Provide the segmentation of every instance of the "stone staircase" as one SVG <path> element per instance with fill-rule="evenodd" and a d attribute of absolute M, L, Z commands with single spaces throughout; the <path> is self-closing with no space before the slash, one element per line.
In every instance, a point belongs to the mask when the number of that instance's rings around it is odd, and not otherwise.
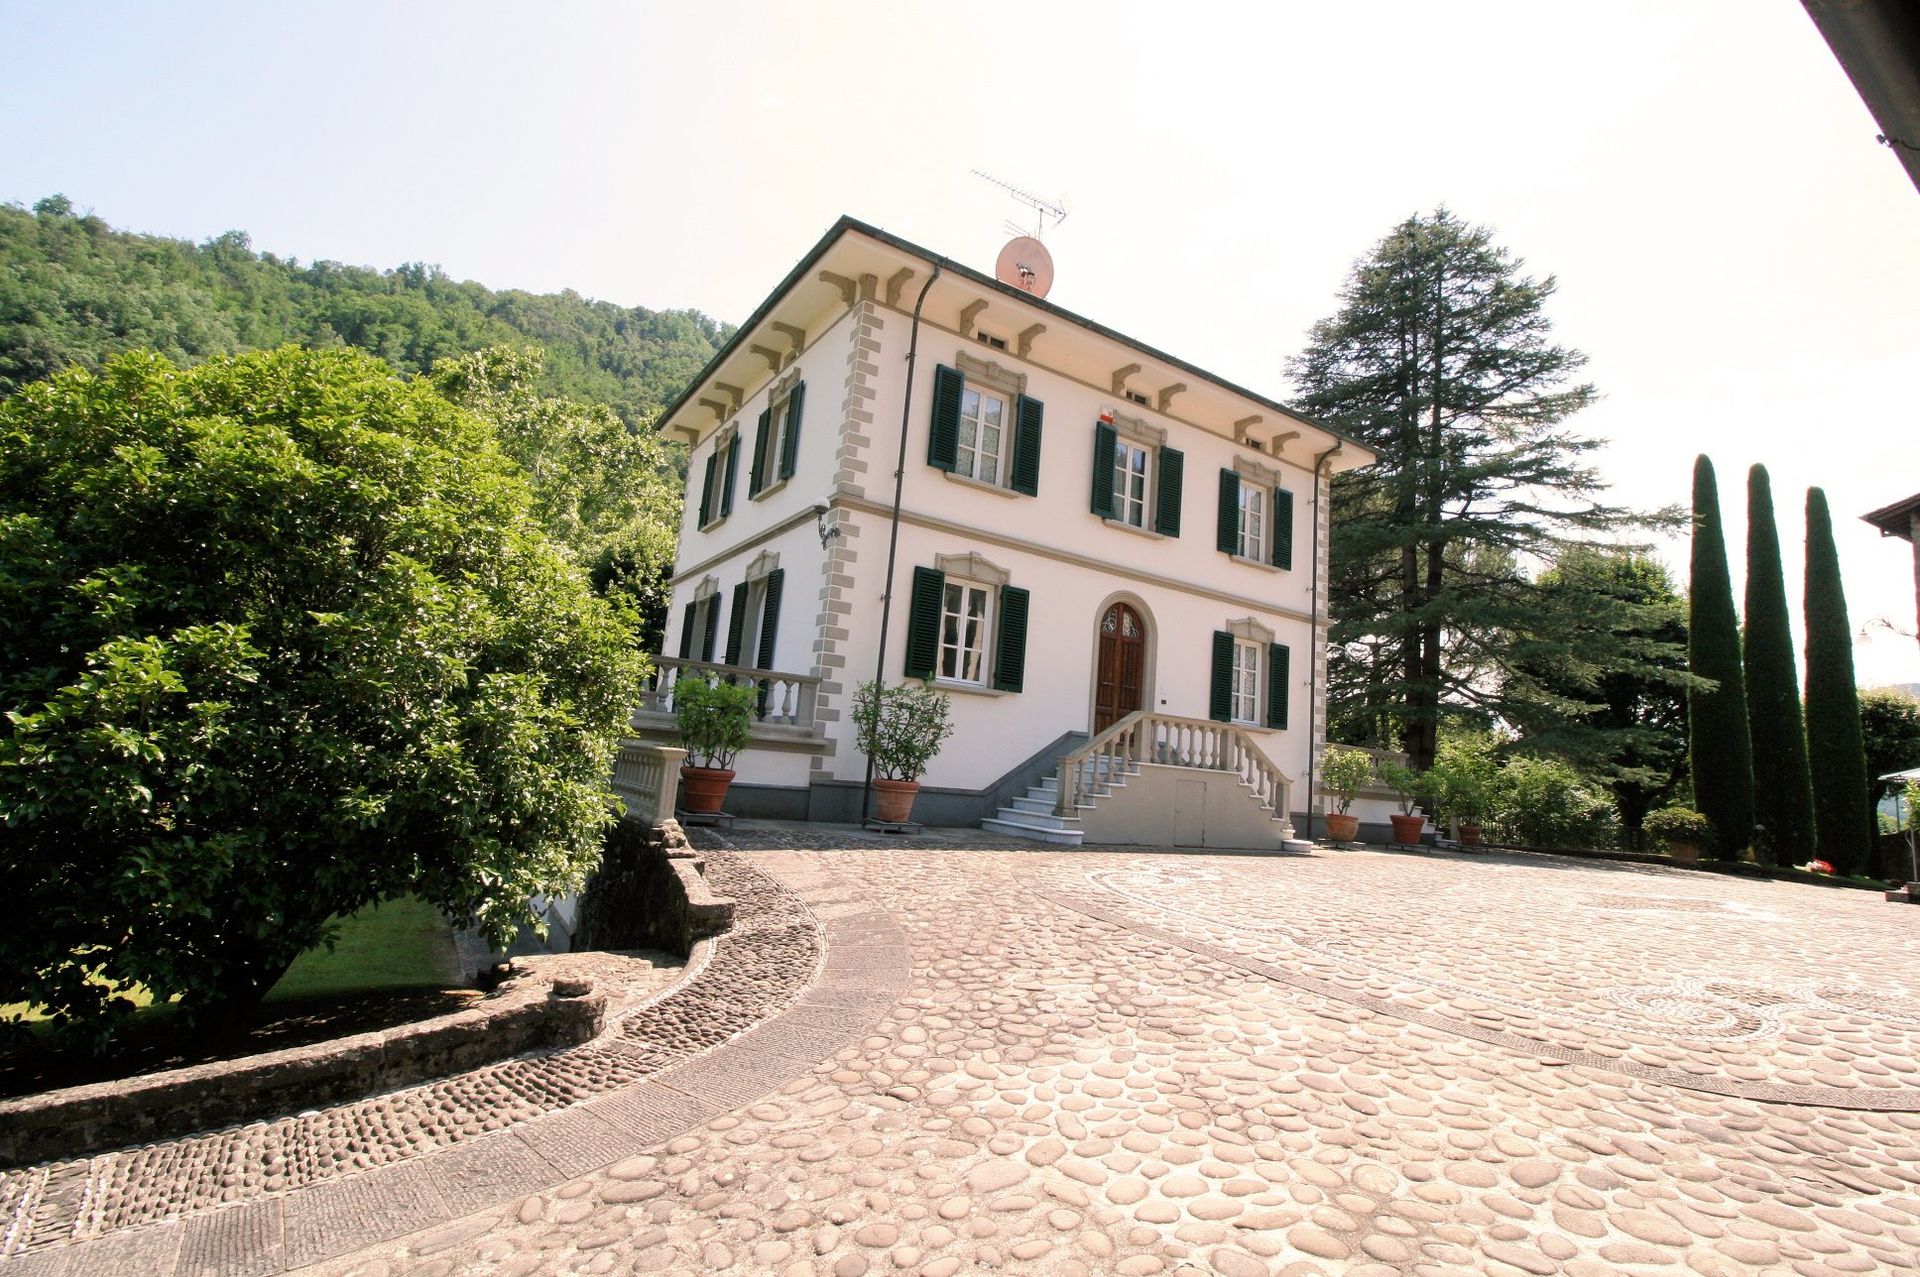
<path fill-rule="evenodd" d="M 981 827 L 987 831 L 1061 846 L 1080 846 L 1084 837 L 1079 816 L 1063 817 L 1055 813 L 1059 798 L 1059 771 L 1058 767 L 1029 788 L 1025 796 L 1014 798 L 1009 805 L 1001 807 L 997 816 L 982 820 Z M 1083 764 L 1081 792 L 1088 797 L 1104 795 L 1114 788 L 1124 788 L 1124 778 L 1112 777 L 1095 791 L 1092 781 L 1092 767 Z"/>

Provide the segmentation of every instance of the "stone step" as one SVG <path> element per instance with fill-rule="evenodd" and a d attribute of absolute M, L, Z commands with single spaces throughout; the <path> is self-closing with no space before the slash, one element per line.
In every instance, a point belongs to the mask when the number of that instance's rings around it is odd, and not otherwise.
<path fill-rule="evenodd" d="M 1051 808 L 1041 810 L 1013 807 L 1001 807 L 997 815 L 998 819 L 1057 829 L 1076 829 L 1080 823 L 1076 817 L 1062 817 L 1054 813 Z"/>
<path fill-rule="evenodd" d="M 1083 839 L 1083 832 L 1077 828 L 1049 828 L 1020 819 L 989 818 L 982 821 L 982 828 L 988 831 L 1045 843 L 1067 846 L 1080 846 Z"/>

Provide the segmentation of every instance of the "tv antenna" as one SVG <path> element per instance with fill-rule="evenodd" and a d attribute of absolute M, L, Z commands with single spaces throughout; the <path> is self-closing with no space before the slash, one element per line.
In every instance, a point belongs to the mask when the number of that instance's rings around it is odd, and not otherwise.
<path fill-rule="evenodd" d="M 1055 226 L 1064 221 L 1069 212 L 1062 204 L 1044 199 L 993 175 L 976 168 L 971 170 L 972 174 L 1004 189 L 1018 202 L 1034 210 L 1036 217 L 1033 238 L 1042 238 L 1047 227 L 1047 219 L 1051 218 Z M 1005 223 L 1006 228 L 1016 235 L 1025 235 L 1027 231 L 1025 226 L 1010 220 Z"/>

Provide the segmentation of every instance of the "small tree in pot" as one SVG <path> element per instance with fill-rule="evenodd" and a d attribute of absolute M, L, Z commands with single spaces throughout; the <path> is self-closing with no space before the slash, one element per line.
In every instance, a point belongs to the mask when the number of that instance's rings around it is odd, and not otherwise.
<path fill-rule="evenodd" d="M 1704 854 L 1710 854 L 1714 849 L 1716 841 L 1714 828 L 1709 818 L 1697 811 L 1681 807 L 1669 807 L 1650 814 L 1643 823 L 1643 829 L 1651 845 L 1663 846 L 1670 858 L 1679 863 L 1694 863 Z"/>
<path fill-rule="evenodd" d="M 690 677 L 677 682 L 673 692 L 678 731 L 689 756 L 682 767 L 682 805 L 687 812 L 711 813 L 720 811 L 735 773 L 731 768 L 738 751 L 747 744 L 757 700 L 756 688 Z"/>
<path fill-rule="evenodd" d="M 1415 804 L 1421 792 L 1426 786 L 1427 774 L 1415 768 L 1383 760 L 1375 769 L 1381 782 L 1396 792 L 1401 811 L 1390 815 L 1395 843 L 1408 845 L 1419 844 L 1425 821 L 1424 815 L 1415 811 Z"/>
<path fill-rule="evenodd" d="M 886 685 L 867 681 L 858 688 L 852 710 L 858 748 L 870 758 L 877 774 L 872 783 L 876 794 L 876 818 L 885 823 L 903 823 L 909 818 L 921 776 L 952 730 L 949 698 L 925 684 Z"/>
<path fill-rule="evenodd" d="M 1440 810 L 1455 824 L 1461 844 L 1471 846 L 1481 842 L 1483 823 L 1491 811 L 1500 768 L 1494 756 L 1495 742 L 1491 736 L 1481 733 L 1451 738 L 1443 741 L 1433 767 L 1427 774 L 1426 785 Z"/>
<path fill-rule="evenodd" d="M 1353 841 L 1358 832 L 1359 818 L 1350 814 L 1350 809 L 1359 789 L 1370 779 L 1372 772 L 1372 758 L 1362 750 L 1330 744 L 1322 757 L 1322 785 L 1335 802 L 1336 811 L 1326 814 L 1328 836 L 1337 842 Z"/>

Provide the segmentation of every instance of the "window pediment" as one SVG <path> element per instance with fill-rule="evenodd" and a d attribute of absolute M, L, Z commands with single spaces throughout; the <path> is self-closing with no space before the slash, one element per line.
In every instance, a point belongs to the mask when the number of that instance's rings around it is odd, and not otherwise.
<path fill-rule="evenodd" d="M 1006 585 L 1010 579 L 1010 572 L 992 563 L 976 552 L 957 555 L 936 555 L 935 564 L 939 571 L 950 577 L 956 577 L 998 587 Z"/>
<path fill-rule="evenodd" d="M 955 364 L 968 380 L 1002 393 L 1011 400 L 1025 394 L 1028 380 L 1025 374 L 1006 369 L 997 362 L 982 359 L 964 350 L 956 352 Z"/>
<path fill-rule="evenodd" d="M 1255 641 L 1265 644 L 1272 644 L 1276 637 L 1273 631 L 1251 616 L 1228 622 L 1227 631 L 1239 639 Z"/>
<path fill-rule="evenodd" d="M 694 591 L 693 597 L 696 603 L 717 597 L 720 591 L 719 581 L 716 576 L 709 574 L 701 579 Z"/>
<path fill-rule="evenodd" d="M 1119 436 L 1154 449 L 1164 446 L 1167 440 L 1167 431 L 1140 418 L 1117 411 L 1110 411 L 1111 423 Z"/>
<path fill-rule="evenodd" d="M 1233 469 L 1244 478 L 1259 485 L 1270 488 L 1280 486 L 1281 473 L 1275 468 L 1243 455 L 1235 455 Z"/>
<path fill-rule="evenodd" d="M 779 569 L 779 553 L 763 549 L 750 563 L 746 570 L 745 579 L 750 582 L 764 578 Z"/>

